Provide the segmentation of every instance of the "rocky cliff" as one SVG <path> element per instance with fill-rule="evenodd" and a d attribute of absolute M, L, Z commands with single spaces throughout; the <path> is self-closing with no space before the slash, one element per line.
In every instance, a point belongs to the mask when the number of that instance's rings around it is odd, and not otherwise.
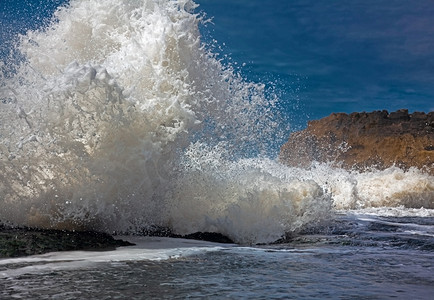
<path fill-rule="evenodd" d="M 343 113 L 334 113 L 322 119 L 309 122 L 307 128 L 301 131 L 292 133 L 287 143 L 281 147 L 280 160 L 290 166 L 307 167 L 314 161 L 325 162 L 330 162 L 337 166 L 349 169 L 359 169 L 372 168 L 383 169 L 395 165 L 405 169 L 414 166 L 434 175 L 434 112 L 427 113 L 417 112 L 409 114 L 407 109 L 389 113 L 384 110 L 380 111 L 347 114 Z"/>

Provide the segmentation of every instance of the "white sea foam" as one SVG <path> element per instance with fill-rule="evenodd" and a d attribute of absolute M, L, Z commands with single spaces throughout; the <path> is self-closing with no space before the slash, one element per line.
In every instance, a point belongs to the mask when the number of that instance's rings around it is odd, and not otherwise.
<path fill-rule="evenodd" d="M 130 261 L 160 261 L 180 258 L 212 251 L 219 251 L 233 247 L 233 245 L 225 245 L 209 242 L 179 239 L 155 237 L 123 237 L 123 238 L 135 243 L 135 246 L 121 247 L 115 250 L 107 251 L 75 251 L 53 252 L 45 254 L 19 258 L 4 259 L 0 260 L 0 268 L 5 270 L 0 270 L 0 278 L 11 278 L 27 274 L 37 274 L 62 270 L 92 268 L 101 263 L 121 264 Z"/>
<path fill-rule="evenodd" d="M 379 208 L 383 207 L 396 208 L 400 207 L 413 209 L 416 208 L 434 209 L 434 177 L 415 168 L 411 168 L 406 171 L 396 167 L 391 167 L 384 170 L 356 171 L 349 171 L 337 168 L 331 167 L 327 164 L 319 164 L 315 163 L 309 171 L 300 170 L 299 176 L 315 180 L 324 190 L 329 192 L 332 196 L 334 207 L 339 210 L 358 209 Z"/>
<path fill-rule="evenodd" d="M 197 231 L 217 231 L 225 234 L 237 241 L 242 243 L 271 242 L 276 240 L 286 233 L 301 229 L 304 225 L 317 223 L 329 217 L 331 209 L 331 202 L 330 195 L 324 194 L 320 186 L 312 180 L 295 177 L 289 168 L 268 159 L 249 158 L 232 161 L 221 156 L 222 151 L 219 147 L 209 148 L 205 147 L 201 144 L 193 144 L 186 152 L 181 165 L 183 176 L 177 179 L 173 204 L 171 208 L 171 225 L 180 233 L 185 233 Z"/>
<path fill-rule="evenodd" d="M 431 207 L 433 200 L 433 178 L 416 170 L 405 172 L 397 168 L 363 173 L 349 172 L 324 165 L 315 165 L 309 170 L 290 168 L 265 157 L 273 143 L 281 141 L 287 132 L 276 105 L 278 99 L 266 91 L 264 85 L 246 81 L 228 65 L 223 64 L 202 40 L 199 31 L 202 15 L 195 12 L 196 3 L 187 0 L 167 1 L 72 0 L 69 5 L 58 10 L 53 21 L 45 27 L 22 36 L 18 48 L 23 59 L 13 77 L 2 76 L 0 122 L 0 220 L 33 226 L 63 228 L 88 228 L 107 231 L 137 231 L 152 225 L 169 227 L 176 233 L 185 234 L 197 231 L 214 231 L 222 233 L 241 243 L 269 242 L 328 218 L 333 206 L 338 209 L 353 209 L 383 206 Z"/>

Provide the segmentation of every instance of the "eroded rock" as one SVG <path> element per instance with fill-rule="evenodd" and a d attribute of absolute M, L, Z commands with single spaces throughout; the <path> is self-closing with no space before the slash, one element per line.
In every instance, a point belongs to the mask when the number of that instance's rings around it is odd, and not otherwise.
<path fill-rule="evenodd" d="M 280 160 L 289 166 L 308 167 L 313 161 L 324 162 L 330 162 L 334 165 L 348 169 L 360 169 L 371 168 L 384 169 L 394 165 L 405 169 L 416 167 L 434 175 L 434 112 L 427 113 L 417 112 L 410 114 L 404 109 L 394 112 L 380 111 L 345 114 L 346 113 L 334 113 L 322 119 L 309 122 L 307 128 L 301 131 L 292 133 L 288 141 L 281 147 Z"/>

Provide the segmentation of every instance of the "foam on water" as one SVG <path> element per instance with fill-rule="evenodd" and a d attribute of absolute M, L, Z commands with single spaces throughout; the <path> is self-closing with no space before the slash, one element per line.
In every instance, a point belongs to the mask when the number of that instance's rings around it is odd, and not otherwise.
<path fill-rule="evenodd" d="M 311 179 L 318 183 L 324 190 L 332 195 L 333 203 L 334 207 L 339 210 L 347 210 L 377 208 L 387 207 L 388 208 L 430 209 L 434 208 L 434 177 L 415 168 L 411 168 L 405 171 L 397 167 L 392 167 L 382 170 L 350 171 L 332 167 L 327 164 L 314 163 L 309 170 L 297 170 L 298 176 Z M 422 216 L 424 214 L 421 209 Z"/>
<path fill-rule="evenodd" d="M 61 270 L 91 268 L 102 263 L 120 264 L 131 261 L 161 261 L 165 260 L 176 259 L 213 251 L 220 251 L 234 246 L 226 244 L 224 247 L 220 244 L 201 241 L 155 237 L 124 237 L 134 243 L 134 246 L 124 247 L 109 251 L 73 251 L 55 252 L 39 255 L 35 255 L 28 257 L 4 259 L 0 260 L 0 278 L 13 278 L 25 274 L 39 274 L 45 272 L 53 272 Z"/>
<path fill-rule="evenodd" d="M 278 99 L 261 84 L 246 81 L 231 66 L 224 63 L 201 40 L 199 28 L 204 16 L 195 13 L 196 3 L 187 0 L 167 1 L 72 0 L 69 5 L 58 9 L 52 22 L 45 27 L 22 36 L 17 48 L 22 59 L 16 66 L 13 75 L 5 71 L 13 62 L 7 61 L 2 64 L 0 127 L 0 220 L 32 226 L 76 229 L 85 228 L 108 231 L 136 231 L 151 226 L 169 227 L 176 233 L 184 234 L 200 231 L 213 231 L 222 233 L 241 243 L 271 242 L 284 235 L 318 223 L 330 217 L 333 208 L 346 209 L 387 206 L 432 207 L 434 190 L 432 177 L 415 170 L 405 172 L 397 168 L 361 173 L 349 172 L 323 165 L 315 165 L 309 170 L 290 168 L 266 157 L 272 148 L 275 152 L 288 133 L 287 126 L 278 109 Z"/>

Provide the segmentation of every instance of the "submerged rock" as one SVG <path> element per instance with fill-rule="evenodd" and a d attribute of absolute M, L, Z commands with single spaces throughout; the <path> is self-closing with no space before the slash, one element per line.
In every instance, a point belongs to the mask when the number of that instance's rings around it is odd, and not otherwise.
<path fill-rule="evenodd" d="M 280 160 L 289 166 L 308 167 L 313 161 L 324 162 L 329 162 L 337 166 L 349 169 L 357 169 L 362 170 L 368 168 L 384 169 L 394 165 L 405 169 L 416 167 L 434 175 L 434 112 L 427 113 L 417 112 L 410 114 L 404 109 L 395 112 L 379 111 L 347 114 L 343 113 L 334 113 L 322 119 L 309 122 L 307 128 L 301 131 L 292 133 L 288 141 L 281 147 Z"/>
<path fill-rule="evenodd" d="M 0 258 L 11 257 L 15 257 L 38 254 L 56 251 L 85 250 L 99 251 L 104 250 L 111 250 L 121 246 L 127 246 L 134 245 L 126 241 L 114 239 L 111 235 L 104 233 L 89 231 L 72 231 L 45 229 L 39 229 L 24 227 L 14 227 L 0 224 Z"/>

